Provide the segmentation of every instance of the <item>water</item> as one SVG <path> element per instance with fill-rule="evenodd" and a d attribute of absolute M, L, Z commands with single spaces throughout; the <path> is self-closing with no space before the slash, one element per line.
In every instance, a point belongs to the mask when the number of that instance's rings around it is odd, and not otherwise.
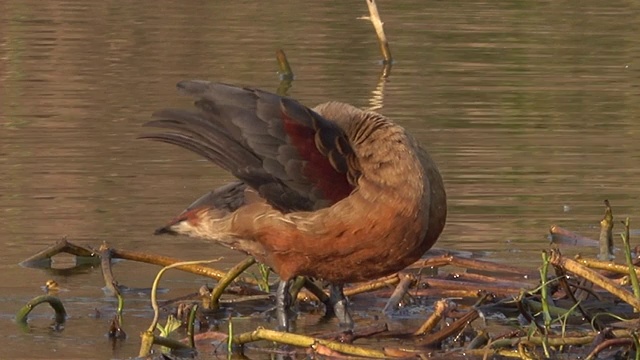
<path fill-rule="evenodd" d="M 189 106 L 190 100 L 177 96 L 173 85 L 181 79 L 200 78 L 276 90 L 278 83 L 275 49 L 285 49 L 297 78 L 288 94 L 309 105 L 338 99 L 364 108 L 382 102 L 381 112 L 405 126 L 425 144 L 441 168 L 449 197 L 449 219 L 437 248 L 470 251 L 475 257 L 536 268 L 549 225 L 556 224 L 596 237 L 605 199 L 610 199 L 617 219 L 640 216 L 640 101 L 640 50 L 638 10 L 634 3 L 589 1 L 579 4 L 554 1 L 525 4 L 513 1 L 422 2 L 381 2 L 379 6 L 396 61 L 388 80 L 380 82 L 379 51 L 370 22 L 356 19 L 367 14 L 365 3 L 308 1 L 277 3 L 170 2 L 6 1 L 0 5 L 0 217 L 5 229 L 0 237 L 3 253 L 0 265 L 0 337 L 13 345 L 4 349 L 6 357 L 37 358 L 124 358 L 137 355 L 138 333 L 148 325 L 150 314 L 146 297 L 130 295 L 127 299 L 129 339 L 114 351 L 104 335 L 116 303 L 103 293 L 99 268 L 72 275 L 20 267 L 17 263 L 66 235 L 72 241 L 97 248 L 104 240 L 114 247 L 151 252 L 190 260 L 225 256 L 217 266 L 227 269 L 244 256 L 215 246 L 182 238 L 154 237 L 151 233 L 195 198 L 232 177 L 177 147 L 135 139 L 153 111 L 170 106 Z M 41 291 L 39 287 L 52 277 L 69 290 L 61 294 L 71 316 L 63 333 L 49 331 L 49 310 L 36 310 L 31 332 L 23 333 L 11 322 L 16 310 Z M 115 267 L 116 278 L 128 286 L 148 287 L 158 268 L 122 262 Z M 170 273 L 163 285 L 171 290 L 164 298 L 187 294 L 208 281 L 181 273 Z M 302 333 L 317 330 L 313 316 L 302 320 Z M 72 266 L 68 257 L 56 261 L 58 267 Z M 567 249 L 571 252 L 593 253 L 593 249 Z M 247 330 L 258 325 L 249 320 Z"/>

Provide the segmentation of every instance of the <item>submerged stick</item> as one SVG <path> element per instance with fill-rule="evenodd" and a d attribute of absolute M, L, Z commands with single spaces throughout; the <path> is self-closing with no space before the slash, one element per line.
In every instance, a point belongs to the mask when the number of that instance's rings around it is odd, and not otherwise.
<path fill-rule="evenodd" d="M 392 63 L 392 58 L 389 46 L 384 30 L 383 23 L 380 17 L 375 0 L 366 0 L 370 15 L 370 20 L 372 23 L 376 32 L 377 37 L 381 52 L 383 56 L 383 63 Z"/>
<path fill-rule="evenodd" d="M 104 245 L 102 245 L 99 250 L 101 262 L 101 268 L 104 280 L 105 280 L 106 289 L 113 295 L 119 294 L 119 290 L 116 282 L 113 276 L 111 265 L 111 250 Z"/>
<path fill-rule="evenodd" d="M 510 273 L 525 276 L 528 272 L 528 271 L 504 264 L 500 264 L 481 260 L 462 258 L 449 254 L 439 256 L 420 260 L 409 266 L 409 268 L 417 268 L 440 267 L 448 265 L 462 267 L 483 271 L 501 273 Z"/>
<path fill-rule="evenodd" d="M 552 225 L 549 230 L 550 235 L 552 243 L 558 244 L 562 244 L 576 246 L 598 246 L 598 241 L 594 239 L 580 235 L 576 233 L 569 230 L 563 228 L 557 225 Z"/>
<path fill-rule="evenodd" d="M 30 267 L 34 267 L 51 266 L 51 258 L 60 253 L 67 253 L 76 256 L 76 263 L 80 263 L 88 261 L 92 262 L 97 261 L 97 257 L 94 251 L 90 249 L 76 245 L 68 241 L 66 237 L 61 240 L 41 251 L 26 259 L 20 263 L 21 266 Z"/>

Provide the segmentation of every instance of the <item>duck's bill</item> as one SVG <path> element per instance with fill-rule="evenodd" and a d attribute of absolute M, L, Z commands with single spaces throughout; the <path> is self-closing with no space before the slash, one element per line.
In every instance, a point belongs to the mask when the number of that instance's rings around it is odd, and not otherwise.
<path fill-rule="evenodd" d="M 154 235 L 161 235 L 166 234 L 173 235 L 177 235 L 177 232 L 173 231 L 175 230 L 172 230 L 170 225 L 168 225 L 157 229 L 154 231 Z"/>

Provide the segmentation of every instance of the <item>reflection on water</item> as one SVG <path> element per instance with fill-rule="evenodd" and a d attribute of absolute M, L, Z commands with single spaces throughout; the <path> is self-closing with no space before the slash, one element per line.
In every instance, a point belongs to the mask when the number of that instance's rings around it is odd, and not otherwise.
<path fill-rule="evenodd" d="M 100 274 L 96 271 L 70 277 L 17 267 L 17 263 L 62 236 L 97 247 L 104 240 L 116 247 L 144 250 L 189 259 L 225 255 L 220 267 L 228 267 L 243 256 L 210 245 L 181 238 L 151 237 L 152 231 L 202 193 L 230 179 L 229 175 L 178 148 L 134 140 L 153 111 L 168 106 L 188 106 L 189 101 L 176 95 L 172 84 L 183 78 L 204 78 L 277 90 L 275 49 L 285 48 L 297 77 L 288 93 L 310 106 L 333 98 L 363 107 L 383 105 L 380 111 L 409 128 L 430 149 L 446 180 L 450 207 L 449 223 L 437 247 L 473 251 L 474 256 L 537 267 L 538 252 L 546 246 L 545 232 L 553 222 L 595 236 L 606 198 L 612 202 L 615 216 L 639 218 L 640 188 L 639 94 L 640 41 L 637 35 L 640 23 L 634 3 L 581 2 L 580 7 L 564 2 L 425 2 L 379 3 L 396 62 L 387 81 L 379 84 L 380 54 L 369 22 L 355 20 L 366 13 L 366 7 L 344 2 L 288 2 L 283 4 L 149 1 L 122 3 L 9 1 L 0 6 L 0 201 L 4 231 L 1 240 L 4 252 L 0 281 L 5 295 L 0 314 L 7 325 L 19 305 L 36 294 L 50 276 L 70 290 L 67 294 L 72 319 L 63 333 L 49 339 L 41 349 L 56 348 L 61 356 L 72 357 L 96 348 L 108 358 L 113 354 L 102 338 L 105 319 L 95 319 L 93 307 L 113 312 L 114 300 L 102 295 Z M 130 286 L 147 287 L 157 268 L 118 263 L 115 274 Z M 167 280 L 173 296 L 193 290 L 202 280 L 175 273 Z M 130 323 L 130 337 L 147 325 L 146 297 L 127 300 L 131 311 L 143 321 Z M 16 341 L 16 355 L 33 349 L 33 334 L 16 335 L 12 326 L 3 326 Z M 114 355 L 124 357 L 137 353 L 135 339 Z M 36 335 L 48 334 L 46 327 L 35 330 Z"/>

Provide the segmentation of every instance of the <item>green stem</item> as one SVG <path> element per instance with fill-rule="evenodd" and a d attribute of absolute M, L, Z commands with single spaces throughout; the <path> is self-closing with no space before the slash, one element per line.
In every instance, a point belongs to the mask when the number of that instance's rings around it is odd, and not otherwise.
<path fill-rule="evenodd" d="M 116 314 L 117 314 L 119 324 L 120 324 L 121 328 L 123 324 L 123 316 L 122 316 L 124 305 L 124 298 L 118 288 L 116 286 L 117 292 L 116 290 L 116 294 L 118 301 L 118 305 Z"/>
<path fill-rule="evenodd" d="M 621 236 L 623 243 L 626 262 L 628 267 L 630 280 L 631 282 L 634 295 L 638 298 L 640 298 L 640 286 L 638 280 L 636 270 L 633 261 L 631 253 L 630 242 L 629 237 L 630 239 L 630 220 L 628 216 L 623 223 L 625 229 Z"/>
<path fill-rule="evenodd" d="M 195 329 L 196 313 L 197 315 L 198 306 L 197 304 L 193 304 L 190 311 L 188 319 L 187 329 L 187 333 L 189 340 L 190 346 L 195 349 L 195 338 L 194 340 Z"/>
<path fill-rule="evenodd" d="M 213 290 L 211 294 L 211 300 L 210 309 L 215 309 L 219 308 L 219 300 L 225 289 L 241 274 L 248 268 L 253 265 L 257 261 L 252 257 L 247 257 L 241 262 L 237 264 L 225 274 L 225 276 L 221 278 L 216 286 Z"/>
<path fill-rule="evenodd" d="M 16 321 L 19 323 L 26 324 L 28 316 L 33 309 L 37 306 L 43 303 L 48 303 L 52 307 L 55 312 L 55 321 L 57 324 L 61 324 L 65 323 L 66 319 L 66 311 L 63 304 L 60 299 L 54 296 L 48 295 L 43 295 L 32 299 L 25 305 L 19 310 L 16 316 Z"/>
<path fill-rule="evenodd" d="M 142 340 L 139 355 L 139 357 L 147 357 L 149 354 L 154 343 L 159 344 L 158 340 L 163 341 L 164 338 L 154 337 L 154 331 L 157 327 L 159 316 L 159 307 L 157 301 L 157 287 L 162 276 L 167 270 L 178 267 L 191 265 L 212 263 L 220 260 L 220 258 L 212 260 L 191 261 L 185 262 L 178 262 L 162 268 L 157 274 L 152 286 L 151 297 L 151 305 L 154 312 L 154 316 L 148 329 L 141 334 Z M 163 343 L 164 346 L 170 347 L 173 345 L 167 345 Z"/>
<path fill-rule="evenodd" d="M 544 321 L 543 348 L 546 357 L 549 358 L 550 356 L 548 344 L 548 337 L 551 320 L 550 312 L 549 307 L 549 302 L 548 286 L 547 277 L 550 260 L 549 254 L 543 250 L 542 255 L 543 264 L 540 270 L 541 280 L 541 298 L 542 312 Z"/>

